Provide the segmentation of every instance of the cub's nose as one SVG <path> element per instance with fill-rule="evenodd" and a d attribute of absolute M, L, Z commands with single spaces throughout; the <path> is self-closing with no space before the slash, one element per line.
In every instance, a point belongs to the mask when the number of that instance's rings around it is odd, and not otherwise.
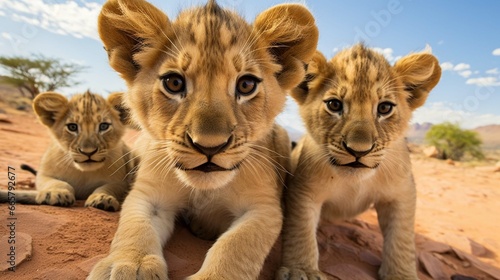
<path fill-rule="evenodd" d="M 203 145 L 202 143 L 194 141 L 191 136 L 187 134 L 188 141 L 194 149 L 208 157 L 211 157 L 224 151 L 229 147 L 233 138 L 232 134 L 226 141 L 225 141 L 217 145 L 208 147 Z"/>
<path fill-rule="evenodd" d="M 354 149 L 350 147 L 349 146 L 345 141 L 342 141 L 342 144 L 346 151 L 350 154 L 357 158 L 357 159 L 362 157 L 366 155 L 372 151 L 375 145 L 372 145 L 368 150 L 360 151 Z"/>
<path fill-rule="evenodd" d="M 98 150 L 97 148 L 92 147 L 90 148 L 78 148 L 78 151 L 82 154 L 87 156 L 90 157 L 95 154 Z"/>

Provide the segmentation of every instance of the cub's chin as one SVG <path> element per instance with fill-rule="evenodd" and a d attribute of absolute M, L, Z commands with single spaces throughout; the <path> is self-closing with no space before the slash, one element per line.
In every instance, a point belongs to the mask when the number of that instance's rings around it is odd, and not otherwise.
<path fill-rule="evenodd" d="M 104 167 L 104 161 L 98 161 L 100 162 L 94 161 L 76 162 L 75 160 L 74 165 L 77 169 L 81 171 L 86 172 L 94 171 L 100 169 Z"/>
<path fill-rule="evenodd" d="M 176 169 L 175 172 L 180 181 L 189 186 L 196 189 L 206 190 L 222 188 L 232 181 L 236 174 L 237 170 L 211 171 L 207 172 L 196 170 L 188 170 Z"/>

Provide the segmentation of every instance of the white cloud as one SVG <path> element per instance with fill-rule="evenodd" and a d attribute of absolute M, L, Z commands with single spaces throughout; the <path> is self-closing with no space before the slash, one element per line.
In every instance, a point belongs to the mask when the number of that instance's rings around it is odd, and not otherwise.
<path fill-rule="evenodd" d="M 467 84 L 481 86 L 500 86 L 500 81 L 495 77 L 480 77 L 478 78 L 472 78 L 467 80 L 466 83 Z"/>
<path fill-rule="evenodd" d="M 445 62 L 440 65 L 443 72 L 444 71 L 453 70 L 454 65 L 452 63 L 448 62 Z"/>
<path fill-rule="evenodd" d="M 13 38 L 11 34 L 6 32 L 2 32 L 0 35 L 1 35 L 1 37 L 5 39 L 10 41 Z"/>
<path fill-rule="evenodd" d="M 496 56 L 500 56 L 500 48 L 496 48 L 498 49 L 493 50 L 492 54 Z"/>
<path fill-rule="evenodd" d="M 13 20 L 27 23 L 47 30 L 54 33 L 64 35 L 70 35 L 79 38 L 90 38 L 99 40 L 97 32 L 97 18 L 101 8 L 100 4 L 93 2 L 84 2 L 80 5 L 75 1 L 67 1 L 63 2 L 59 1 L 43 0 L 0 0 L 0 10 Z"/>
<path fill-rule="evenodd" d="M 452 104 L 449 104 L 441 102 L 436 102 L 432 103 L 429 103 L 418 109 L 417 109 L 413 115 L 412 123 L 421 123 L 428 122 L 436 124 L 448 121 L 449 122 L 460 124 L 463 128 L 472 129 L 481 126 L 500 123 L 500 115 L 488 114 L 481 114 L 460 109 L 454 109 Z"/>
<path fill-rule="evenodd" d="M 391 63 L 393 63 L 398 60 L 401 56 L 394 57 L 393 54 L 393 49 L 391 48 L 373 48 L 373 50 L 382 54 L 383 54 L 386 59 Z"/>
<path fill-rule="evenodd" d="M 468 70 L 464 70 L 466 71 L 459 72 L 459 75 L 465 78 L 471 77 L 470 76 L 472 73 L 472 71 Z"/>
<path fill-rule="evenodd" d="M 490 74 L 495 75 L 500 74 L 500 72 L 498 68 L 492 68 L 494 69 L 490 69 L 485 72 L 488 74 Z"/>
<path fill-rule="evenodd" d="M 5 16 L 5 12 L 4 12 L 0 10 L 0 16 Z"/>
<path fill-rule="evenodd" d="M 455 71 L 461 71 L 470 69 L 470 65 L 468 64 L 462 63 L 460 63 L 456 65 L 453 69 Z"/>
<path fill-rule="evenodd" d="M 298 106 L 296 102 L 290 97 L 288 97 L 285 108 L 282 113 L 277 116 L 277 122 L 286 129 L 289 133 L 291 140 L 297 141 L 300 137 L 306 130 L 302 120 L 300 116 Z"/>

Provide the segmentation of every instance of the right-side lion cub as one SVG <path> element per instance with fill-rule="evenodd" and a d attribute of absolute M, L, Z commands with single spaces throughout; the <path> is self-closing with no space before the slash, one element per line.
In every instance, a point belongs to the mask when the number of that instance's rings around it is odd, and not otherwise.
<path fill-rule="evenodd" d="M 287 91 L 297 86 L 305 74 L 304 65 L 310 61 L 317 45 L 318 33 L 313 17 L 305 7 L 297 4 L 279 5 L 262 12 L 251 26 L 235 13 L 221 8 L 212 0 L 207 5 L 183 11 L 174 22 L 163 13 L 144 0 L 110 0 L 105 3 L 99 17 L 99 33 L 108 53 L 111 66 L 126 80 L 128 86 L 125 101 L 135 121 L 141 128 L 141 136 L 135 143 L 141 147 L 141 162 L 133 188 L 123 204 L 119 225 L 108 256 L 96 264 L 88 279 L 168 279 L 167 264 L 163 255 L 163 247 L 173 232 L 176 216 L 187 212 L 197 233 L 219 237 L 207 254 L 202 267 L 187 279 L 237 280 L 258 278 L 265 259 L 280 233 L 282 224 L 281 194 L 291 146 L 286 131 L 274 124 L 274 120 L 285 104 Z"/>
<path fill-rule="evenodd" d="M 283 231 L 283 267 L 277 272 L 277 279 L 327 279 L 318 267 L 318 251 L 316 237 L 317 226 L 320 219 L 332 220 L 350 218 L 364 211 L 374 202 L 384 239 L 382 264 L 378 275 L 383 279 L 417 279 L 414 238 L 414 222 L 416 195 L 409 154 L 404 137 L 412 111 L 424 104 L 430 90 L 438 83 L 441 73 L 439 63 L 433 55 L 426 53 L 411 54 L 401 59 L 392 67 L 382 55 L 360 44 L 339 53 L 329 62 L 318 51 L 309 65 L 305 82 L 292 91 L 292 95 L 297 102 L 308 132 L 292 152 L 292 174 L 285 194 L 286 200 L 285 220 Z"/>

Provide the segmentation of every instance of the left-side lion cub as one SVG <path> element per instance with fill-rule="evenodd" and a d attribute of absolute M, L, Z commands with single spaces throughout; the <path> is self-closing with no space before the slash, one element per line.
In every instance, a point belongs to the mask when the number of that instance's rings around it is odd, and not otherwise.
<path fill-rule="evenodd" d="M 61 94 L 50 92 L 40 94 L 33 100 L 33 109 L 42 123 L 49 128 L 53 140 L 42 157 L 39 169 L 36 175 L 36 191 L 16 191 L 16 202 L 30 204 L 44 204 L 64 206 L 72 205 L 76 199 L 86 199 L 85 205 L 109 211 L 117 211 L 120 207 L 120 202 L 128 191 L 130 184 L 133 179 L 133 169 L 135 165 L 135 160 L 132 156 L 128 147 L 121 139 L 125 130 L 125 123 L 127 119 L 127 112 L 122 105 L 122 93 L 112 93 L 107 99 L 88 91 L 83 94 L 75 95 L 69 100 Z M 0 201 L 7 201 L 7 196 L 3 190 L 0 194 Z"/>
<path fill-rule="evenodd" d="M 177 214 L 187 213 L 191 219 L 191 227 L 196 233 L 205 236 L 219 236 L 207 254 L 202 267 L 187 279 L 256 279 L 269 252 L 280 232 L 282 224 L 281 196 L 282 182 L 288 163 L 290 143 L 285 131 L 274 123 L 274 119 L 284 106 L 288 90 L 299 84 L 305 74 L 304 65 L 312 58 L 317 44 L 318 32 L 311 14 L 305 7 L 297 4 L 279 5 L 262 12 L 251 26 L 235 13 L 222 8 L 212 1 L 205 5 L 182 12 L 172 23 L 164 13 L 145 1 L 110 0 L 104 5 L 99 18 L 99 32 L 109 56 L 110 65 L 120 73 L 128 85 L 125 101 L 136 123 L 142 128 L 141 137 L 136 143 L 141 149 L 141 162 L 134 185 L 124 202 L 118 228 L 111 246 L 110 254 L 94 267 L 88 279 L 168 279 L 167 266 L 163 253 L 163 247 L 173 231 Z"/>

